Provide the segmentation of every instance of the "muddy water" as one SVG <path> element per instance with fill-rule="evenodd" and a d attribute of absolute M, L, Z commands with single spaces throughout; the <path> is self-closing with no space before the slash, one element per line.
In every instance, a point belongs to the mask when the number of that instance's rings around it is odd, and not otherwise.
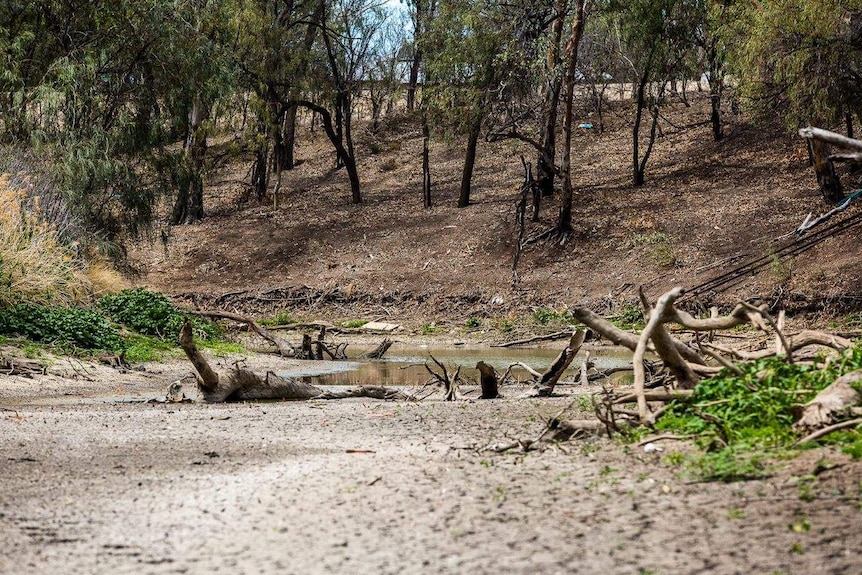
<path fill-rule="evenodd" d="M 548 368 L 560 352 L 557 348 L 492 348 L 477 346 L 432 347 L 428 346 L 412 347 L 395 345 L 389 350 L 384 360 L 328 362 L 322 365 L 316 361 L 314 366 L 301 366 L 279 373 L 284 376 L 297 377 L 315 385 L 381 385 L 410 386 L 423 383 L 430 377 L 425 367 L 426 362 L 438 372 L 431 359 L 431 355 L 447 367 L 451 374 L 460 365 L 462 374 L 478 380 L 478 372 L 475 368 L 476 363 L 481 360 L 493 366 L 501 376 L 510 365 L 520 361 L 541 372 Z M 591 359 L 599 370 L 624 365 L 631 362 L 631 352 L 623 348 L 602 347 L 591 350 Z M 581 350 L 563 379 L 574 377 L 585 354 Z M 530 377 L 526 370 L 517 367 L 512 370 L 512 375 L 521 381 Z M 357 357 L 366 350 L 353 350 Z"/>

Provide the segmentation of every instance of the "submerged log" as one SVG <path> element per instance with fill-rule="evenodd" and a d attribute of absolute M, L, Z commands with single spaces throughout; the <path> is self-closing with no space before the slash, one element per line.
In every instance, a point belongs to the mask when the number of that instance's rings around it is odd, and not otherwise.
<path fill-rule="evenodd" d="M 249 370 L 237 366 L 227 372 L 217 373 L 195 345 L 190 322 L 185 321 L 180 334 L 179 343 L 195 370 L 196 381 L 204 401 L 211 403 L 252 400 L 277 399 L 287 400 L 338 399 L 353 397 L 364 397 L 391 400 L 412 400 L 412 396 L 399 391 L 382 387 L 362 387 L 334 392 L 330 392 L 304 382 L 290 378 L 281 377 L 270 371 L 262 377 Z"/>

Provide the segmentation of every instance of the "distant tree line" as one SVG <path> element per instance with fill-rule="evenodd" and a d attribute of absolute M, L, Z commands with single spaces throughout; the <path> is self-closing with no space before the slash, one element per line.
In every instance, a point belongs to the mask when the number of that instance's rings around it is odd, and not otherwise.
<path fill-rule="evenodd" d="M 534 147 L 536 170 L 535 217 L 541 197 L 561 193 L 557 230 L 566 234 L 573 227 L 572 197 L 577 167 L 571 164 L 576 109 L 589 109 L 596 130 L 603 130 L 608 98 L 617 94 L 633 100 L 631 167 L 633 186 L 643 185 L 663 106 L 676 98 L 686 104 L 692 82 L 708 93 L 711 103 L 709 121 L 715 140 L 722 139 L 726 92 L 758 115 L 777 116 L 788 126 L 844 123 L 851 135 L 862 109 L 862 6 L 837 0 L 775 0 L 768 2 L 719 0 L 405 0 L 398 10 L 374 0 L 0 0 L 0 143 L 45 160 L 81 220 L 110 239 L 151 224 L 158 200 L 170 198 L 174 226 L 204 218 L 204 167 L 215 160 L 207 150 L 218 129 L 230 128 L 250 158 L 247 193 L 262 201 L 281 187 L 281 173 L 294 167 L 298 112 L 311 113 L 332 144 L 337 165 L 347 171 L 354 204 L 363 201 L 353 129 L 359 105 L 370 110 L 374 129 L 386 113 L 408 110 L 421 120 L 426 147 L 423 174 L 424 205 L 431 207 L 433 181 L 426 148 L 430 137 L 457 137 L 465 146 L 458 206 L 470 206 L 472 174 L 480 141 L 515 138 Z"/>

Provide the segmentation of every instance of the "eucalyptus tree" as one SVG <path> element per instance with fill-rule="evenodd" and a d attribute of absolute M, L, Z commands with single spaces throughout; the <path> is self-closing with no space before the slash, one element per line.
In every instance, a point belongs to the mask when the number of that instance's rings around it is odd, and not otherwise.
<path fill-rule="evenodd" d="M 621 37 L 621 56 L 630 69 L 636 106 L 632 132 L 632 153 L 633 185 L 638 186 L 644 185 L 646 167 L 656 141 L 660 111 L 665 102 L 667 85 L 670 80 L 687 76 L 690 72 L 683 68 L 694 45 L 693 23 L 697 20 L 697 2 L 686 0 L 612 0 L 602 4 L 602 8 L 618 21 Z M 645 111 L 649 117 L 649 126 L 645 149 L 640 153 Z"/>
<path fill-rule="evenodd" d="M 457 133 L 466 135 L 467 140 L 458 201 L 458 208 L 470 205 L 472 179 L 481 131 L 499 89 L 499 82 L 503 68 L 501 58 L 504 54 L 508 28 L 502 20 L 498 3 L 479 0 L 441 0 L 422 38 L 421 48 L 424 55 L 427 74 L 434 82 L 425 82 L 423 99 L 427 98 L 428 109 L 431 116 Z"/>
<path fill-rule="evenodd" d="M 2 75 L 9 95 L 6 101 L 14 131 L 38 147 L 80 216 L 106 239 L 117 240 L 124 231 L 135 231 L 152 221 L 154 203 L 162 194 L 179 191 L 177 201 L 185 204 L 181 219 L 188 222 L 203 216 L 201 173 L 205 146 L 204 103 L 221 71 L 218 56 L 222 27 L 230 2 L 208 3 L 202 0 L 80 1 L 55 2 L 38 0 L 20 8 L 17 3 L 3 3 L 2 47 L 4 56 Z M 178 150 L 166 145 L 179 137 L 187 143 Z M 10 65 L 15 55 L 26 56 L 14 66 Z"/>
<path fill-rule="evenodd" d="M 259 200 L 268 192 L 270 173 L 275 172 L 280 180 L 282 169 L 292 169 L 295 134 L 296 108 L 290 102 L 301 94 L 305 77 L 313 59 L 312 48 L 322 23 L 324 4 L 319 0 L 242 0 L 233 21 L 235 41 L 233 56 L 235 65 L 243 81 L 242 86 L 250 94 L 250 109 L 255 120 L 248 128 L 245 136 L 254 151 L 250 189 L 254 190 Z"/>
<path fill-rule="evenodd" d="M 808 122 L 834 123 L 844 116 L 862 121 L 862 6 L 857 2 L 845 2 L 841 0 L 775 0 L 771 2 L 729 2 L 727 24 L 724 28 L 724 38 L 730 48 L 728 57 L 732 72 L 738 80 L 742 93 L 758 113 L 780 117 L 791 129 Z"/>

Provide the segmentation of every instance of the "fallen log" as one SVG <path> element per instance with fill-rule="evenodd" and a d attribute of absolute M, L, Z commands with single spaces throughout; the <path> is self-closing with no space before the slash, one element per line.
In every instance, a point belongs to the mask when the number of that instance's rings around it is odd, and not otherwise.
<path fill-rule="evenodd" d="M 251 319 L 241 315 L 224 311 L 217 310 L 213 311 L 191 311 L 192 314 L 205 317 L 227 319 L 238 322 L 245 323 L 260 336 L 274 344 L 278 350 L 279 354 L 285 357 L 294 357 L 296 354 L 296 349 L 283 339 L 274 334 Z"/>
<path fill-rule="evenodd" d="M 538 336 L 497 344 L 491 344 L 490 347 L 499 347 L 503 348 L 524 345 L 541 341 L 551 341 L 571 337 L 572 333 L 572 330 L 563 330 L 551 334 Z"/>
<path fill-rule="evenodd" d="M 351 397 L 364 397 L 391 400 L 412 400 L 412 396 L 399 391 L 382 387 L 362 387 L 333 392 L 327 391 L 310 384 L 290 378 L 281 377 L 270 371 L 263 378 L 249 370 L 236 366 L 229 371 L 221 373 L 215 371 L 194 343 L 191 324 L 186 320 L 180 333 L 179 344 L 194 367 L 197 385 L 205 402 L 214 403 L 253 400 L 278 399 L 286 400 L 339 399 Z"/>
<path fill-rule="evenodd" d="M 862 381 L 862 370 L 857 370 L 841 376 L 837 380 L 821 391 L 809 402 L 803 406 L 798 419 L 794 425 L 794 429 L 798 431 L 810 431 L 828 426 L 847 416 L 852 408 L 860 403 L 862 396 L 856 388 Z"/>
<path fill-rule="evenodd" d="M 37 362 L 21 359 L 11 358 L 9 359 L 0 357 L 0 373 L 7 375 L 19 375 L 28 376 L 46 374 L 47 367 Z"/>

